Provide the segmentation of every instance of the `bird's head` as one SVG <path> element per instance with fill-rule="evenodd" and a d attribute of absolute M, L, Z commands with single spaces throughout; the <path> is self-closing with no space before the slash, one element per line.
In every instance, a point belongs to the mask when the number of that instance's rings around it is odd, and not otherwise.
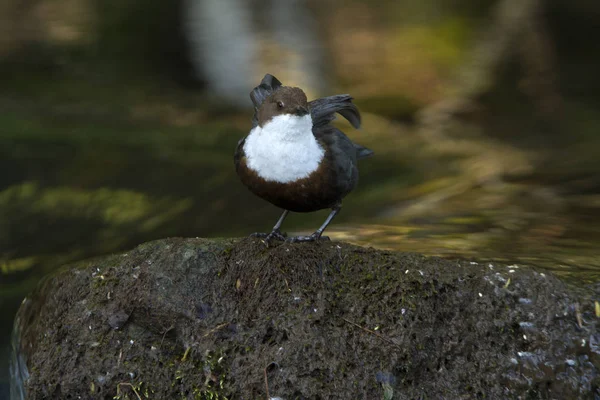
<path fill-rule="evenodd" d="M 281 86 L 264 100 L 257 112 L 259 126 L 263 127 L 275 118 L 279 116 L 284 116 L 301 118 L 309 115 L 309 108 L 307 98 L 305 94 L 300 88 L 294 87 Z"/>

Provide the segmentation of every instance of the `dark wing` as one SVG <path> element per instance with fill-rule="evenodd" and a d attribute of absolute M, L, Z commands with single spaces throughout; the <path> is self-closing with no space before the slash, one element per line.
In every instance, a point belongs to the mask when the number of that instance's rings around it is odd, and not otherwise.
<path fill-rule="evenodd" d="M 338 113 L 350 122 L 353 127 L 359 129 L 361 122 L 361 118 L 357 107 L 352 102 L 352 96 L 345 94 L 343 95 L 338 95 L 317 99 L 309 102 L 309 106 L 314 126 L 319 127 L 327 125 L 335 119 L 335 113 Z"/>
<path fill-rule="evenodd" d="M 354 143 L 341 131 L 332 125 L 328 125 L 312 131 L 317 139 L 325 144 L 328 150 L 324 156 L 330 158 L 328 163 L 335 171 L 335 175 L 337 179 L 335 179 L 336 190 L 344 196 L 354 189 L 358 181 L 357 152 Z"/>
<path fill-rule="evenodd" d="M 246 138 L 242 138 L 244 139 L 239 140 L 234 155 L 234 163 L 237 173 L 242 158 L 245 156 L 244 150 L 243 150 Z"/>
<path fill-rule="evenodd" d="M 352 102 L 352 96 L 345 94 L 343 95 L 336 95 L 314 100 L 309 103 L 312 120 L 314 125 L 313 132 L 334 133 L 338 142 L 345 143 L 344 149 L 346 153 L 356 159 L 360 159 L 368 157 L 372 155 L 373 151 L 360 145 L 351 142 L 344 133 L 336 129 L 335 130 L 327 129 L 327 125 L 335 119 L 335 114 L 338 113 L 350 122 L 353 127 L 359 129 L 361 122 L 361 118 L 358 109 Z"/>
<path fill-rule="evenodd" d="M 258 121 L 257 112 L 264 100 L 280 87 L 282 86 L 282 83 L 275 77 L 269 74 L 266 74 L 259 85 L 252 90 L 250 97 L 253 103 L 255 111 L 252 121 L 253 128 L 258 125 Z"/>

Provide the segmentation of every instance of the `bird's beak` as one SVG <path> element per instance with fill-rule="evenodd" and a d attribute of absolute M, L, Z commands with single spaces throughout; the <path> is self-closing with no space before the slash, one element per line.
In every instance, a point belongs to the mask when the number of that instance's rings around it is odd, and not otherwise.
<path fill-rule="evenodd" d="M 308 114 L 309 114 L 308 108 L 303 106 L 297 106 L 295 114 L 298 116 L 304 116 Z"/>

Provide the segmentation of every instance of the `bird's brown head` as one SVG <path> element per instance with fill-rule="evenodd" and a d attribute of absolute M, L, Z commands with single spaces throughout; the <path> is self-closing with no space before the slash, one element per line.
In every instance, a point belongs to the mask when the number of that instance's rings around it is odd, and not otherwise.
<path fill-rule="evenodd" d="M 287 114 L 297 116 L 303 116 L 309 114 L 309 108 L 307 98 L 305 94 L 300 88 L 292 87 L 282 86 L 265 99 L 258 110 L 257 116 L 259 125 L 262 127 L 274 117 Z"/>

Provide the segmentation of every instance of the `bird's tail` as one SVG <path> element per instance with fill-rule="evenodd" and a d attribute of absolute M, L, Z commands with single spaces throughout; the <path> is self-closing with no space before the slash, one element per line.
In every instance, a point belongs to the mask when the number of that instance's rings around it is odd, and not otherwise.
<path fill-rule="evenodd" d="M 353 143 L 354 147 L 356 150 L 357 159 L 361 159 L 369 157 L 373 155 L 374 151 L 363 146 Z"/>

